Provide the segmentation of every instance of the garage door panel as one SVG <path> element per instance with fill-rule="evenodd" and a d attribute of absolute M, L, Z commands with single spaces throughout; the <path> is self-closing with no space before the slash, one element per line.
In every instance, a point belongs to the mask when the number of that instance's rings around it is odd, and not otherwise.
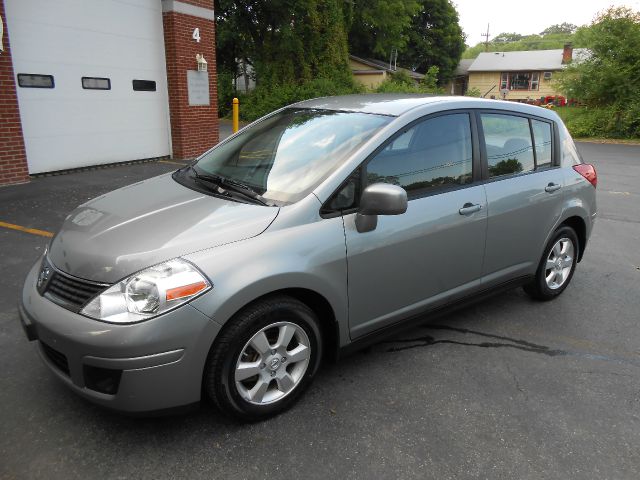
<path fill-rule="evenodd" d="M 113 134 L 99 133 L 91 136 L 91 147 L 86 149 L 86 138 L 81 135 L 69 135 L 53 137 L 30 137 L 31 152 L 39 158 L 45 159 L 47 163 L 66 166 L 62 169 L 83 167 L 89 165 L 95 165 L 139 159 L 156 157 L 164 155 L 164 150 L 159 149 L 155 142 L 148 140 L 153 135 L 161 132 L 139 130 L 135 132 L 122 131 L 115 140 Z M 129 144 L 126 149 L 118 147 L 121 144 Z"/>
<path fill-rule="evenodd" d="M 128 99 L 113 100 L 109 98 L 89 98 L 83 99 L 71 98 L 67 100 L 40 98 L 23 102 L 21 109 L 23 117 L 29 118 L 29 135 L 26 131 L 24 136 L 54 136 L 68 134 L 112 131 L 117 132 L 131 130 L 138 130 L 141 126 L 153 123 L 163 130 L 167 129 L 165 125 L 158 125 L 157 118 L 165 115 L 164 108 L 156 98 L 150 98 L 133 102 Z M 64 110 L 64 120 L 61 119 L 58 107 Z M 101 95 L 100 91 L 93 95 Z"/>

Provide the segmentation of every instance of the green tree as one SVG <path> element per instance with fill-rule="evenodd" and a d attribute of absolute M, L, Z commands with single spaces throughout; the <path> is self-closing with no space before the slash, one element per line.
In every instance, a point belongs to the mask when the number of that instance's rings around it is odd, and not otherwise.
<path fill-rule="evenodd" d="M 234 2 L 227 0 L 215 0 L 214 6 L 216 17 L 216 59 L 218 74 L 219 90 L 227 93 L 227 81 L 231 82 L 239 73 L 237 64 L 238 60 L 244 60 L 246 63 L 251 56 L 253 43 L 253 39 L 240 25 L 244 20 L 238 10 L 238 5 Z M 219 101 L 223 101 L 220 97 Z M 226 97 L 224 100 L 226 105 Z"/>
<path fill-rule="evenodd" d="M 581 61 L 572 63 L 557 79 L 560 88 L 570 97 L 577 98 L 588 104 L 596 106 L 617 105 L 623 106 L 630 103 L 640 101 L 640 28 L 640 13 L 625 7 L 612 7 L 598 16 L 590 26 L 581 28 L 577 31 L 576 36 L 590 51 L 590 55 Z"/>
<path fill-rule="evenodd" d="M 400 55 L 400 64 L 405 65 L 414 70 L 425 73 L 433 66 L 438 67 L 439 75 L 439 81 L 442 82 L 450 78 L 458 64 L 465 46 L 464 42 L 465 38 L 459 23 L 458 13 L 450 0 L 420 0 L 420 10 L 413 18 L 408 33 L 408 40 Z"/>
<path fill-rule="evenodd" d="M 353 0 L 345 3 L 348 9 L 345 13 L 350 26 L 349 37 L 349 48 L 351 52 L 358 55 L 376 57 L 384 59 L 389 58 L 392 49 L 403 49 L 407 43 L 409 30 L 414 16 L 419 12 L 421 6 L 419 0 Z"/>
<path fill-rule="evenodd" d="M 341 0 L 297 0 L 290 3 L 289 15 L 283 15 L 284 19 L 279 24 L 276 29 L 268 31 L 261 45 L 260 56 L 256 58 L 256 71 L 259 79 L 275 83 L 302 82 L 317 78 L 339 78 L 346 81 L 350 76 L 348 64 L 347 38 Z"/>
<path fill-rule="evenodd" d="M 524 37 L 523 35 L 513 32 L 511 33 L 502 33 L 493 38 L 492 41 L 498 43 L 506 43 L 519 41 L 523 39 Z"/>
<path fill-rule="evenodd" d="M 217 53 L 219 66 L 230 71 L 235 69 L 236 59 L 244 59 L 251 62 L 256 72 L 257 82 L 267 82 L 280 84 L 305 82 L 315 78 L 331 77 L 343 81 L 351 81 L 348 67 L 347 34 L 342 0 L 216 0 L 216 10 L 218 38 Z"/>
<path fill-rule="evenodd" d="M 556 24 L 548 27 L 539 34 L 542 36 L 553 34 L 571 34 L 575 33 L 578 27 L 570 23 L 564 22 L 561 24 Z"/>

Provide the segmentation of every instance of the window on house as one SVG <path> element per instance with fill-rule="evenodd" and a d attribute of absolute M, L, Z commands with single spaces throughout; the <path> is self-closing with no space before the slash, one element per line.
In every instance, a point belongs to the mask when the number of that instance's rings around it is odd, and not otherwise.
<path fill-rule="evenodd" d="M 82 77 L 81 81 L 82 81 L 82 89 L 101 90 L 111 90 L 110 78 L 88 77 Z"/>
<path fill-rule="evenodd" d="M 133 80 L 132 82 L 134 91 L 156 91 L 156 83 L 155 81 L 147 80 Z"/>
<path fill-rule="evenodd" d="M 539 72 L 532 72 L 531 77 L 530 90 L 538 90 L 539 84 Z"/>
<path fill-rule="evenodd" d="M 539 90 L 539 84 L 540 72 L 503 72 L 501 75 L 501 89 L 518 90 Z"/>
<path fill-rule="evenodd" d="M 530 84 L 531 74 L 528 72 L 514 72 L 510 74 L 510 80 L 511 90 L 530 90 Z"/>
<path fill-rule="evenodd" d="M 54 88 L 54 78 L 52 75 L 32 74 L 25 74 L 21 73 L 17 75 L 18 79 L 18 86 L 25 88 Z"/>

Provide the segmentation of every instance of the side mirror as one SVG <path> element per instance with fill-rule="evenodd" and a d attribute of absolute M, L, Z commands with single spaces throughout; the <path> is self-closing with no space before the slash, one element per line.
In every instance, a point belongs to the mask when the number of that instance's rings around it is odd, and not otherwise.
<path fill-rule="evenodd" d="M 377 215 L 398 215 L 406 212 L 408 203 L 407 194 L 405 190 L 399 186 L 383 183 L 376 183 L 369 186 L 363 191 L 360 201 L 360 207 L 355 219 L 356 228 L 358 232 L 362 233 L 374 230 L 377 226 Z"/>

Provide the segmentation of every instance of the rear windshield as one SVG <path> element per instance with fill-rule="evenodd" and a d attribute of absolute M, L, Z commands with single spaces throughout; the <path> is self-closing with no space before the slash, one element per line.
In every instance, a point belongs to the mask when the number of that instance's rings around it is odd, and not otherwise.
<path fill-rule="evenodd" d="M 221 176 L 249 186 L 267 200 L 281 204 L 293 203 L 306 196 L 332 172 L 346 160 L 351 153 L 392 120 L 393 117 L 361 113 L 291 108 L 284 110 L 247 129 L 231 140 L 203 155 L 196 164 L 197 170 L 202 173 Z"/>

